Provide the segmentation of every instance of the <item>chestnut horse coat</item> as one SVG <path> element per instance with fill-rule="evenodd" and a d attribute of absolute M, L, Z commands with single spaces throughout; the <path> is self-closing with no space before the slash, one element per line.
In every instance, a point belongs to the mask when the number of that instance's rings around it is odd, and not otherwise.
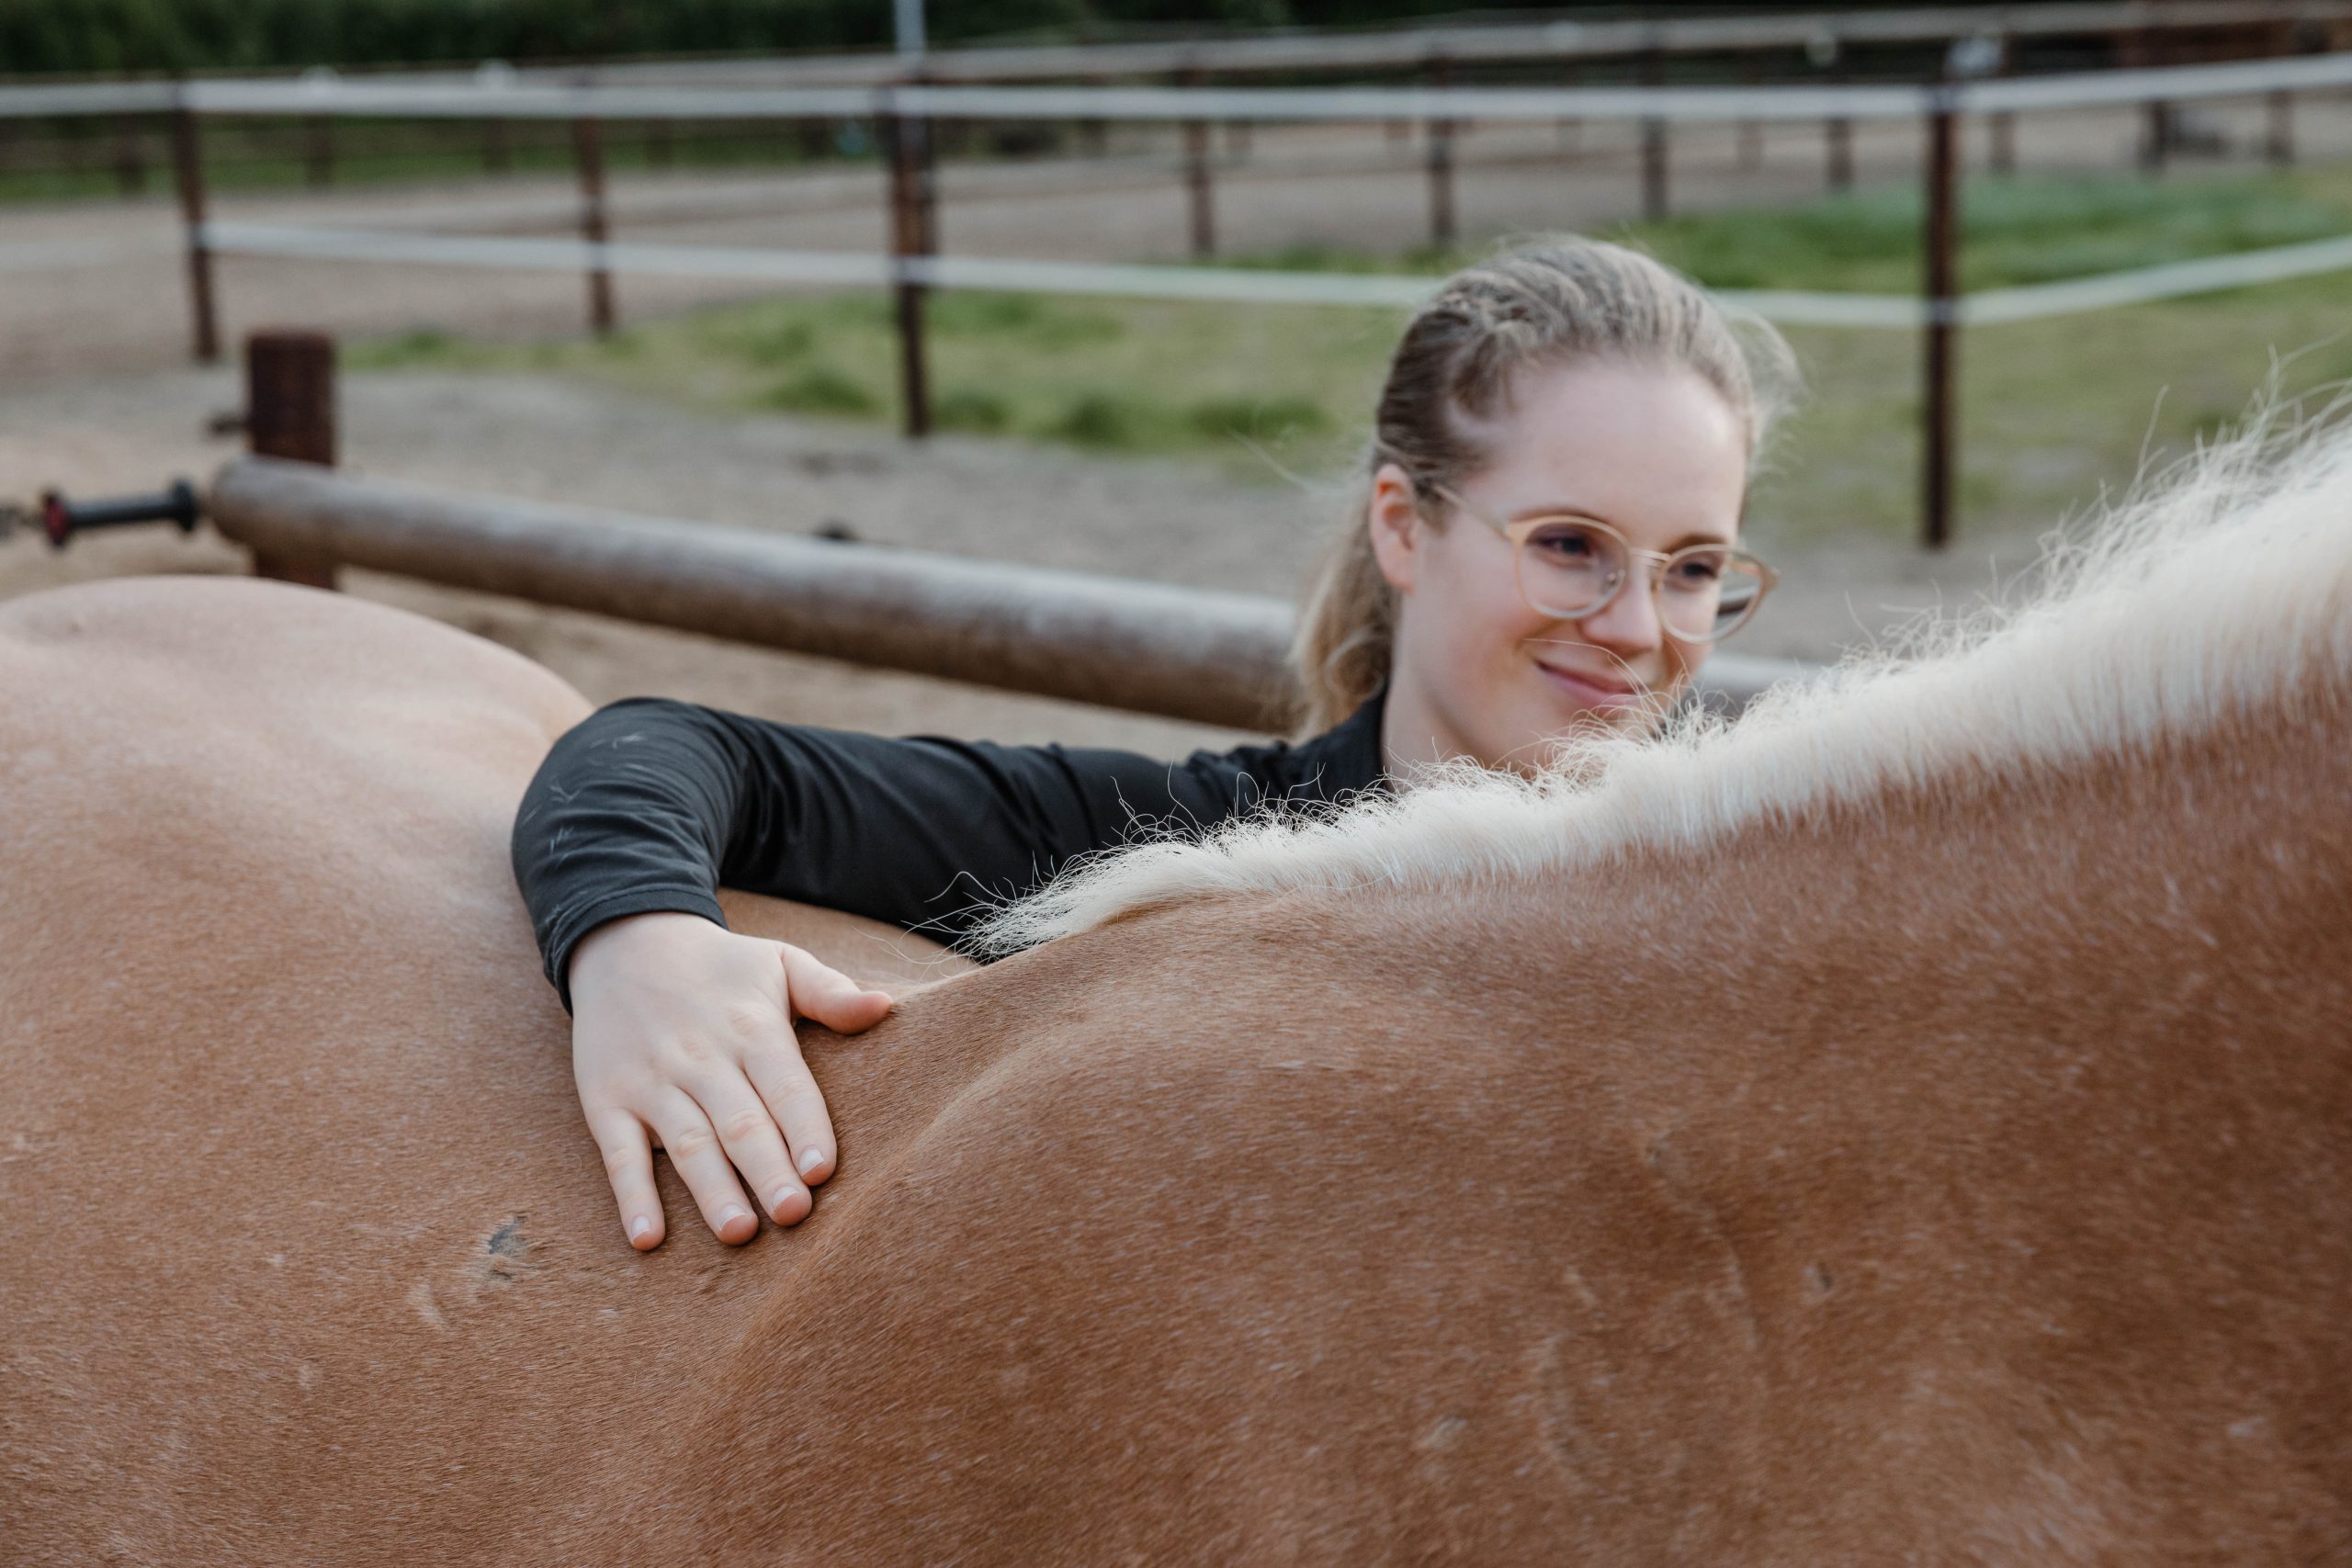
<path fill-rule="evenodd" d="M 1509 799 L 1386 856 L 1377 820 L 1277 887 L 1159 897 L 1006 963 L 917 988 L 870 1034 L 808 1042 L 841 1129 L 842 1168 L 806 1224 L 730 1252 L 690 1222 L 649 1256 L 625 1247 L 571 1087 L 565 1021 L 539 974 L 503 852 L 513 802 L 578 697 L 514 655 L 379 606 L 257 582 L 179 581 L 78 587 L 0 607 L 0 1558 L 13 1563 L 1333 1563 L 2321 1562 L 2352 1555 L 2352 732 L 2341 635 L 2290 670 L 2223 681 L 2196 717 L 2035 752 L 2030 765 L 1892 764 L 1808 807 L 1757 807 L 1736 830 L 1651 834 L 1566 858 L 1503 853 Z M 836 930 L 820 946 L 866 975 L 930 976 L 909 943 Z M 791 912 L 743 901 L 747 927 L 781 933 Z M 1563 785 L 1527 810 L 1587 809 Z M 1996 711 L 1967 755 L 2002 750 Z"/>

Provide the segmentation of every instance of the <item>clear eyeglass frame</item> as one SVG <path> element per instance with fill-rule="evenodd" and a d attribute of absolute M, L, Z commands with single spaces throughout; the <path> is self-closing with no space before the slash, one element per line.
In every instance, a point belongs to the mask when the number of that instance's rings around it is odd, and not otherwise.
<path fill-rule="evenodd" d="M 1758 587 L 1735 617 L 1702 635 L 1677 628 L 1660 604 L 1659 625 L 1668 634 L 1685 643 L 1711 644 L 1724 639 L 1747 623 L 1779 580 L 1776 571 L 1745 549 L 1720 544 L 1694 544 L 1672 552 L 1651 551 L 1634 546 L 1618 529 L 1602 520 L 1574 513 L 1548 513 L 1510 522 L 1489 515 L 1447 487 L 1432 485 L 1426 488 L 1457 509 L 1503 536 L 1512 547 L 1514 578 L 1523 601 L 1539 614 L 1574 621 L 1598 614 L 1614 601 L 1631 577 L 1634 563 L 1655 563 L 1656 570 L 1645 573 L 1653 596 L 1662 592 L 1667 575 L 1678 561 L 1712 557 L 1730 561 L 1754 576 Z M 1596 600 L 1576 610 L 1544 604 L 1528 586 L 1525 569 L 1529 540 L 1544 527 L 1567 522 L 1607 536 L 1622 550 L 1628 567 L 1619 570 Z"/>

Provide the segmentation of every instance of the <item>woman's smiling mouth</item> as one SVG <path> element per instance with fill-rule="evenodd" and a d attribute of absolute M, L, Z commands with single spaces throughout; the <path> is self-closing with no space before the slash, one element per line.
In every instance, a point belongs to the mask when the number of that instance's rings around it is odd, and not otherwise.
<path fill-rule="evenodd" d="M 1618 711 L 1645 705 L 1649 698 L 1646 689 L 1617 676 L 1587 671 L 1573 671 L 1539 659 L 1532 660 L 1538 670 L 1556 689 L 1572 698 L 1580 707 Z"/>

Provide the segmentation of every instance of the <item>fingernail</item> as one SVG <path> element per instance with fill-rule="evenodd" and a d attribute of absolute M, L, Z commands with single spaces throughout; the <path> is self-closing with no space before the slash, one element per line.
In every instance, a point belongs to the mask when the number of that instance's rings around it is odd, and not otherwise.
<path fill-rule="evenodd" d="M 782 1210 L 790 1199 L 800 1190 L 797 1185 L 788 1184 L 778 1187 L 772 1195 L 769 1207 L 772 1217 Z"/>
<path fill-rule="evenodd" d="M 804 1176 L 812 1172 L 825 1162 L 822 1150 L 812 1148 L 803 1152 L 798 1157 L 797 1168 Z"/>
<path fill-rule="evenodd" d="M 730 1204 L 723 1210 L 718 1218 L 718 1228 L 723 1231 L 731 1226 L 740 1219 L 751 1218 L 748 1212 L 740 1206 Z"/>
<path fill-rule="evenodd" d="M 628 1225 L 628 1236 L 633 1241 L 641 1239 L 653 1229 L 652 1222 L 649 1217 L 642 1215 L 632 1217 Z"/>

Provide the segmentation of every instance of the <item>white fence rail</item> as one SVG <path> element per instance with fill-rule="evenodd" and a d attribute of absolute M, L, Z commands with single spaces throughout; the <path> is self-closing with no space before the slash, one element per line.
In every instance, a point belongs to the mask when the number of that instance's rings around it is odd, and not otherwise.
<path fill-rule="evenodd" d="M 0 87 L 0 118 L 187 111 L 201 115 L 513 119 L 831 119 L 905 117 L 956 119 L 1295 122 L 1544 121 L 1580 118 L 1692 122 L 1915 118 L 1933 112 L 2011 113 L 2253 96 L 2352 86 L 2352 51 L 2262 61 L 1917 85 L 1638 86 L 1536 88 L 1355 87 L 1291 88 L 883 86 L 863 87 L 686 87 L 519 82 L 502 77 L 433 83 L 330 78 Z"/>

